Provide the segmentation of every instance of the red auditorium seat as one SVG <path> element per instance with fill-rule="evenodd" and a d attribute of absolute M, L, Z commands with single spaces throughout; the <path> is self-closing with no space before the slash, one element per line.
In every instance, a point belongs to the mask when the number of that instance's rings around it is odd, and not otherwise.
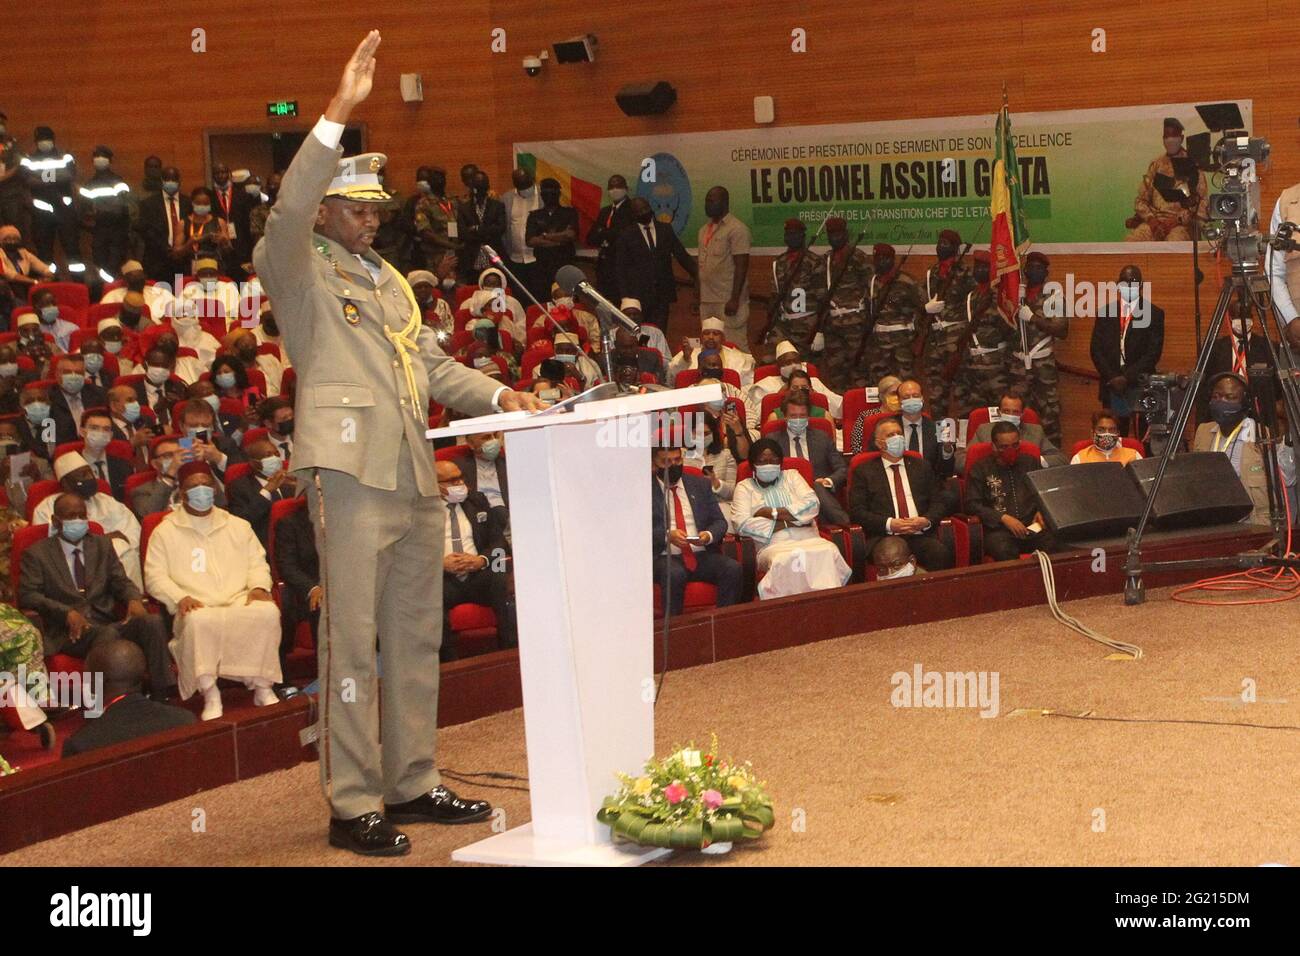
<path fill-rule="evenodd" d="M 676 388 L 683 388 L 699 384 L 700 372 L 698 368 L 689 368 L 677 373 L 674 384 Z M 737 389 L 741 389 L 741 381 L 738 373 L 733 369 L 723 369 L 723 381 Z"/>
<path fill-rule="evenodd" d="M 967 418 L 967 435 L 972 437 L 980 426 L 990 421 L 989 406 L 981 406 L 971 410 Z M 1033 409 L 1025 408 L 1022 413 L 1022 422 L 1026 424 L 1042 424 L 1038 415 Z"/>

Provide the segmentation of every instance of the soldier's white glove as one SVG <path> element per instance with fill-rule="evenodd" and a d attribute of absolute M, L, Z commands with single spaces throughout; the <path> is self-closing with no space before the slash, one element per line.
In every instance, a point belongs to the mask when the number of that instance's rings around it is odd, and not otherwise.
<path fill-rule="evenodd" d="M 1023 304 L 1019 307 L 1018 314 L 1018 318 L 1022 321 L 1031 321 L 1033 314 L 1032 309 L 1027 304 Z"/>
<path fill-rule="evenodd" d="M 824 334 L 819 331 L 814 335 L 811 345 L 811 350 L 814 352 L 820 352 L 824 351 Z"/>
<path fill-rule="evenodd" d="M 936 315 L 942 312 L 944 308 L 944 302 L 938 298 L 933 298 L 925 304 L 925 309 L 928 314 L 932 315 Z"/>

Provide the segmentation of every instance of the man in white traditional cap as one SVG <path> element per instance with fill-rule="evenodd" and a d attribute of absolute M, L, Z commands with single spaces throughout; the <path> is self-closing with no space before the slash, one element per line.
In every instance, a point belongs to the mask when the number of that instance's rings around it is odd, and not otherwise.
<path fill-rule="evenodd" d="M 220 278 L 218 259 L 211 257 L 200 257 L 194 261 L 193 272 L 196 281 L 188 283 L 182 291 L 180 301 L 174 311 L 177 316 L 193 317 L 197 328 L 199 317 L 222 316 L 228 325 L 238 319 L 240 302 L 238 286 L 232 280 Z M 203 350 L 199 350 L 201 360 L 206 367 L 215 355 L 215 347 L 205 359 Z M 182 347 L 198 348 L 185 340 L 186 336 L 178 327 Z M 212 307 L 214 302 L 220 304 L 220 309 Z"/>
<path fill-rule="evenodd" d="M 79 495 L 86 503 L 87 519 L 102 526 L 105 536 L 113 541 L 114 549 L 128 576 L 137 587 L 143 587 L 139 551 L 141 528 L 138 520 L 128 507 L 106 493 L 99 491 L 98 482 L 91 466 L 79 452 L 66 452 L 56 458 L 53 465 L 55 477 L 60 483 L 62 490 Z M 32 520 L 34 524 L 50 524 L 58 494 L 52 494 L 43 499 L 35 508 Z"/>
<path fill-rule="evenodd" d="M 642 341 L 645 347 L 656 349 L 662 355 L 665 368 L 671 360 L 672 353 L 664 332 L 656 325 L 649 323 L 642 324 L 643 311 L 641 301 L 632 297 L 623 297 L 620 303 L 620 310 L 627 314 L 629 318 L 641 325 L 641 333 Z"/>
<path fill-rule="evenodd" d="M 700 350 L 718 350 L 722 356 L 724 368 L 736 371 L 740 378 L 742 388 L 753 384 L 754 360 L 750 354 L 725 343 L 725 326 L 723 321 L 715 316 L 710 316 L 701 322 Z M 688 339 L 684 344 L 682 351 L 673 356 L 668 367 L 668 384 L 673 385 L 677 374 L 696 365 L 696 351 Z"/>
<path fill-rule="evenodd" d="M 572 377 L 578 379 L 583 388 L 589 388 L 603 380 L 601 369 L 594 361 L 581 350 L 580 339 L 577 334 L 568 332 L 558 332 L 553 336 L 554 358 L 567 366 L 566 371 L 572 373 Z"/>
<path fill-rule="evenodd" d="M 430 270 L 418 269 L 407 273 L 407 281 L 410 286 L 423 315 L 425 323 L 437 332 L 445 333 L 447 343 L 454 329 L 454 318 L 452 310 L 445 298 L 434 293 L 439 289 L 439 280 Z"/>
<path fill-rule="evenodd" d="M 520 302 L 509 293 L 506 277 L 503 271 L 494 267 L 483 269 L 478 278 L 478 289 L 463 303 L 473 317 L 486 316 L 491 318 L 510 335 L 514 343 L 523 343 L 526 338 L 526 312 Z"/>
<path fill-rule="evenodd" d="M 150 539 L 146 564 L 147 591 L 173 614 L 173 638 L 169 645 L 177 664 L 179 697 L 184 700 L 200 690 L 204 695 L 203 721 L 222 717 L 223 709 L 217 679 L 239 680 L 254 691 L 253 700 L 258 707 L 277 702 L 272 686 L 282 678 L 279 660 L 280 616 L 270 592 L 272 582 L 266 555 L 249 522 L 215 505 L 216 480 L 206 462 L 189 462 L 179 469 L 179 503 L 157 527 Z"/>
<path fill-rule="evenodd" d="M 790 374 L 797 368 L 807 368 L 800 360 L 798 350 L 789 340 L 778 343 L 775 355 L 776 373 L 754 382 L 746 394 L 747 424 L 752 434 L 757 435 L 761 429 L 761 405 L 764 397 L 784 390 Z M 827 400 L 828 410 L 831 417 L 838 420 L 842 415 L 842 396 L 833 392 L 817 377 L 812 377 L 812 390 L 823 395 Z"/>
<path fill-rule="evenodd" d="M 173 311 L 175 298 L 167 283 L 152 283 L 147 281 L 147 277 L 142 263 L 137 260 L 129 260 L 122 264 L 121 273 L 122 285 L 108 291 L 100 299 L 101 304 L 122 302 L 129 293 L 133 292 L 142 295 L 151 316 L 156 318 L 169 314 Z"/>

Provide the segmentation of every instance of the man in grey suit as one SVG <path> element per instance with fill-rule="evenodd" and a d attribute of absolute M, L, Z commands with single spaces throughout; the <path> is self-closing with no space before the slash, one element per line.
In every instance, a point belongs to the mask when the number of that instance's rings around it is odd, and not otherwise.
<path fill-rule="evenodd" d="M 808 429 L 809 407 L 805 399 L 787 394 L 781 404 L 785 427 L 769 436 L 777 442 L 785 457 L 802 457 L 810 462 L 814 478 L 813 487 L 819 499 L 819 521 L 824 524 L 837 525 L 850 525 L 849 515 L 838 499 L 837 494 L 846 479 L 847 467 L 844 456 L 838 451 L 833 440 L 822 431 Z"/>
<path fill-rule="evenodd" d="M 159 615 L 147 612 L 140 592 L 126 574 L 109 537 L 88 534 L 86 501 L 77 494 L 63 493 L 55 500 L 51 524 L 55 535 L 41 540 L 24 549 L 20 562 L 19 608 L 39 613 L 46 655 L 63 654 L 84 658 L 97 643 L 122 638 L 138 645 L 144 654 L 150 676 L 151 696 L 160 701 L 176 691 L 165 628 Z M 127 608 L 124 622 L 115 613 L 119 603 Z"/>
<path fill-rule="evenodd" d="M 1019 428 L 1021 440 L 1039 447 L 1045 468 L 1069 464 L 1069 457 L 1060 449 L 1056 448 L 1046 436 L 1041 424 L 1023 422 L 1025 403 L 1021 392 L 1012 390 L 1002 394 L 999 403 L 999 420 L 1011 422 Z M 957 456 L 957 474 L 964 474 L 966 450 L 975 443 L 992 442 L 992 428 L 995 421 L 989 421 L 980 425 L 972 435 L 968 436 L 965 448 L 959 450 Z"/>
<path fill-rule="evenodd" d="M 442 785 L 435 760 L 445 509 L 440 499 L 430 446 L 424 435 L 430 399 L 468 415 L 545 407 L 535 396 L 514 392 L 440 351 L 404 277 L 371 248 L 388 195 L 378 180 L 387 158 L 375 153 L 343 159 L 339 144 L 346 121 L 371 90 L 379 32 L 371 31 L 346 65 L 333 99 L 287 170 L 252 261 L 273 303 L 283 342 L 297 374 L 293 469 L 306 488 L 319 546 L 324 597 L 318 662 L 321 691 L 320 752 L 323 789 L 331 807 L 330 844 L 366 855 L 399 855 L 410 851 L 409 839 L 391 824 L 409 822 L 467 823 L 487 818 L 492 809 L 486 801 L 464 801 Z M 375 645 L 377 633 L 385 667 L 382 687 L 377 686 Z"/>

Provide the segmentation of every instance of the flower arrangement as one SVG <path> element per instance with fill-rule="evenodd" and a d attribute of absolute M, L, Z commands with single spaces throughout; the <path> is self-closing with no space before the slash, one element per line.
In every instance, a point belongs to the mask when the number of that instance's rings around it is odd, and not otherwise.
<path fill-rule="evenodd" d="M 758 781 L 749 762 L 738 764 L 718 759 L 717 735 L 711 735 L 710 749 L 704 754 L 692 743 L 660 760 L 647 761 L 644 776 L 618 775 L 622 785 L 616 794 L 606 797 L 596 819 L 612 828 L 613 837 L 644 845 L 685 849 L 705 849 L 743 839 L 756 839 L 774 825 L 774 810 L 762 782 Z"/>

